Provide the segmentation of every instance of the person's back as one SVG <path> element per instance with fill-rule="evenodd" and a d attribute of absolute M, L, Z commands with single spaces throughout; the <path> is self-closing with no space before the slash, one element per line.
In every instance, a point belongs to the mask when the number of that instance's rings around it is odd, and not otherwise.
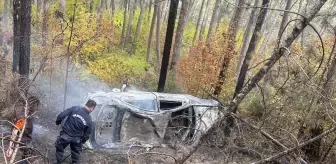
<path fill-rule="evenodd" d="M 85 107 L 76 106 L 69 108 L 62 112 L 58 115 L 56 121 L 56 125 L 62 124 L 62 130 L 55 144 L 56 150 L 56 157 L 57 163 L 62 163 L 63 159 L 64 149 L 70 144 L 71 151 L 72 163 L 74 164 L 79 162 L 79 157 L 82 150 L 82 144 L 86 142 L 89 138 L 91 132 L 92 126 L 92 121 L 89 113 L 93 111 L 96 106 L 96 102 L 92 100 L 88 100 Z M 66 120 L 63 122 L 61 121 Z"/>
<path fill-rule="evenodd" d="M 91 127 L 92 123 L 91 117 L 87 111 L 84 107 L 77 106 L 73 106 L 72 109 L 71 113 L 66 120 L 62 125 L 62 132 L 72 137 L 82 137 L 84 134 L 85 128 Z"/>

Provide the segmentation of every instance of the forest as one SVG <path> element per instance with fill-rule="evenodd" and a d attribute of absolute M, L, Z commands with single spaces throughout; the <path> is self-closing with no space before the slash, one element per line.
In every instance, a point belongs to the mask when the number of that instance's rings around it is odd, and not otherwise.
<path fill-rule="evenodd" d="M 336 0 L 330 0 L 0 0 L 0 107 L 1 153 L 0 157 L 1 163 L 21 163 L 20 146 L 28 148 L 33 152 L 29 163 L 52 163 L 55 159 L 55 148 L 53 144 L 57 137 L 59 128 L 54 125 L 57 114 L 69 107 L 81 104 L 89 92 L 119 88 L 127 80 L 133 90 L 144 92 L 187 94 L 200 98 L 214 100 L 219 103 L 217 108 L 218 117 L 211 126 L 194 141 L 164 141 L 160 144 L 142 143 L 143 149 L 131 151 L 136 141 L 122 153 L 83 149 L 82 155 L 82 163 L 241 163 L 298 163 L 302 164 L 315 163 L 333 163 L 336 158 L 336 120 L 336 100 L 335 95 L 336 77 Z M 21 141 L 26 125 L 19 132 L 19 138 L 10 138 L 12 128 L 17 128 L 14 123 L 16 108 L 21 105 L 25 112 L 25 119 L 34 118 L 33 142 L 31 147 Z M 27 114 L 31 97 L 37 97 L 41 107 L 31 115 Z M 14 152 L 12 156 L 6 157 L 7 142 L 15 142 Z"/>

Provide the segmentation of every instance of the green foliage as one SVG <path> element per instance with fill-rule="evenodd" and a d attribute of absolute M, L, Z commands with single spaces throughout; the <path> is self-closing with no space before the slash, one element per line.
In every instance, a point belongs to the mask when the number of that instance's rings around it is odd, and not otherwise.
<path fill-rule="evenodd" d="M 121 51 L 120 51 L 113 54 L 108 54 L 110 55 L 100 57 L 93 61 L 88 62 L 88 68 L 90 72 L 97 75 L 106 81 L 113 84 L 118 83 L 120 83 L 127 78 L 128 78 L 132 81 L 141 79 L 144 74 L 149 68 L 149 67 L 146 63 L 146 61 L 135 57 L 129 57 L 128 55 Z"/>

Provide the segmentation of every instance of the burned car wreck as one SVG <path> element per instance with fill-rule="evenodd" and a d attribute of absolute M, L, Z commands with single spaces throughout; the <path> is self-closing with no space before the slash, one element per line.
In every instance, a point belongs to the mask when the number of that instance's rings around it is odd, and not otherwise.
<path fill-rule="evenodd" d="M 134 142 L 140 142 L 154 144 L 158 144 L 169 141 L 173 139 L 177 139 L 182 142 L 194 142 L 199 138 L 200 134 L 206 131 L 214 122 L 218 117 L 218 109 L 219 103 L 214 100 L 201 99 L 190 95 L 180 94 L 174 94 L 150 92 L 96 92 L 88 95 L 88 99 L 94 99 L 97 103 L 97 107 L 91 114 L 92 119 L 94 124 L 94 128 L 90 139 L 85 145 L 90 148 L 112 148 L 121 143 L 124 145 Z"/>

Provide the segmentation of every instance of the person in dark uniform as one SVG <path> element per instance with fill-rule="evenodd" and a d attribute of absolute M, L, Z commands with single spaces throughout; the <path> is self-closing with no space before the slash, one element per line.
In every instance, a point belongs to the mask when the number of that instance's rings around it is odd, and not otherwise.
<path fill-rule="evenodd" d="M 19 149 L 22 153 L 22 159 L 26 159 L 31 155 L 32 151 L 31 149 L 32 145 L 33 120 L 33 119 L 32 115 L 36 112 L 40 103 L 39 99 L 36 97 L 32 96 L 28 98 L 27 115 L 27 117 L 25 117 L 25 103 L 22 99 L 17 103 L 14 109 L 15 109 L 15 127 L 12 131 L 11 141 L 9 143 L 9 147 L 7 151 L 6 150 L 6 155 L 7 157 L 11 157 L 14 150 L 17 146 L 21 148 Z M 23 130 L 24 128 L 24 132 L 23 134 L 20 142 L 26 144 L 24 145 L 17 145 L 12 142 L 12 141 L 16 141 L 18 140 L 19 132 Z M 24 122 L 27 121 L 26 123 Z"/>
<path fill-rule="evenodd" d="M 82 146 L 89 138 L 92 128 L 92 122 L 91 118 L 89 114 L 94 110 L 96 106 L 96 102 L 93 100 L 87 100 L 85 107 L 75 106 L 71 107 L 60 113 L 57 117 L 56 121 L 56 125 L 60 125 L 62 122 L 62 129 L 60 135 L 57 139 L 55 144 L 56 150 L 56 164 L 60 164 L 63 160 L 64 149 L 69 145 L 70 145 L 71 152 L 72 164 L 76 164 L 79 163 L 80 154 L 82 150 Z"/>

